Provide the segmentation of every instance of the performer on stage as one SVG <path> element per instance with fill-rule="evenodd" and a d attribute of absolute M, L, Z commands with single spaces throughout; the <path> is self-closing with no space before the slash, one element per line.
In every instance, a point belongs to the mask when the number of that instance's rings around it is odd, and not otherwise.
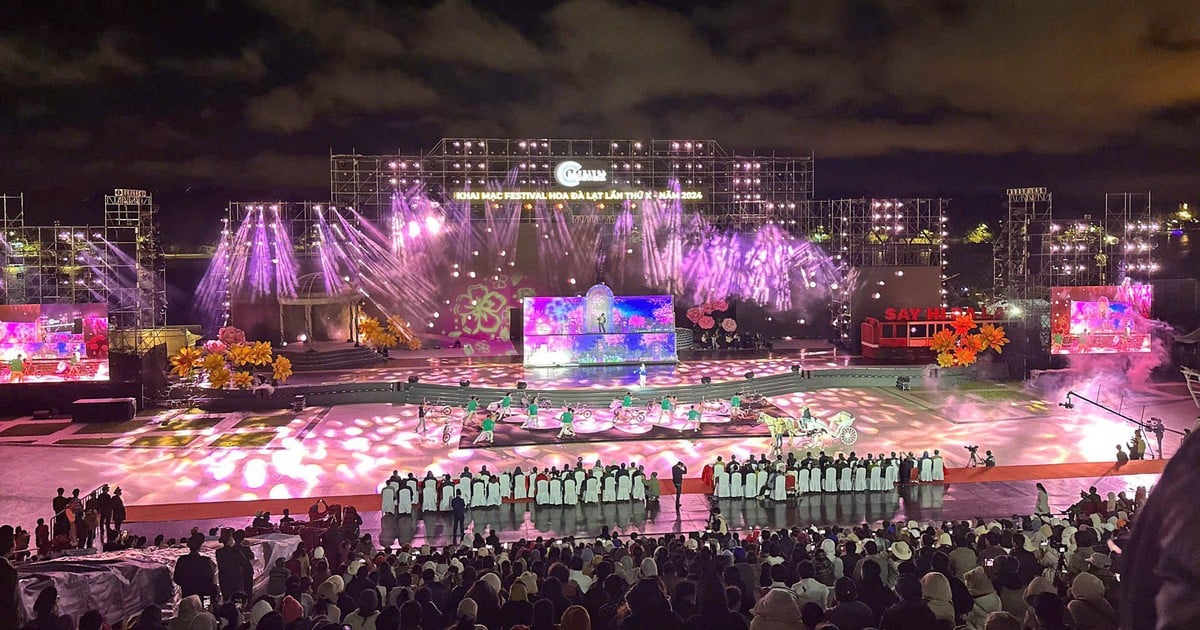
<path fill-rule="evenodd" d="M 17 357 L 9 361 L 10 375 L 10 383 L 23 383 L 25 379 L 26 363 L 23 354 L 18 354 Z"/>
<path fill-rule="evenodd" d="M 527 420 L 522 424 L 522 428 L 538 428 L 538 417 L 539 409 L 536 395 L 530 402 L 527 408 Z"/>
<path fill-rule="evenodd" d="M 483 420 L 481 424 L 481 434 L 472 442 L 475 444 L 485 441 L 489 444 L 494 443 L 494 430 L 496 421 L 490 412 Z"/>
<path fill-rule="evenodd" d="M 639 378 L 639 385 L 641 389 L 645 389 L 646 385 L 646 381 L 647 373 L 645 364 L 644 362 L 639 364 L 638 374 Z"/>
<path fill-rule="evenodd" d="M 573 419 L 574 417 L 573 408 L 567 407 L 560 415 L 561 427 L 557 437 L 560 439 L 566 437 L 575 437 L 575 432 L 573 428 Z"/>
<path fill-rule="evenodd" d="M 736 392 L 730 399 L 730 414 L 731 420 L 735 420 L 740 416 L 741 399 L 740 392 Z"/>
<path fill-rule="evenodd" d="M 507 392 L 500 402 L 500 420 L 503 421 L 511 413 L 512 397 L 511 392 Z"/>
<path fill-rule="evenodd" d="M 479 406 L 478 397 L 476 396 L 471 396 L 464 409 L 465 413 L 464 420 L 471 420 L 477 411 Z"/>
<path fill-rule="evenodd" d="M 687 415 L 687 421 L 684 427 L 680 429 L 680 433 L 681 433 L 690 428 L 692 430 L 698 432 L 700 431 L 700 424 L 702 420 L 702 412 L 693 405 L 689 407 Z"/>
<path fill-rule="evenodd" d="M 601 313 L 597 318 L 597 322 L 598 328 L 600 334 L 606 334 L 606 327 L 607 319 L 605 314 Z"/>
<path fill-rule="evenodd" d="M 425 401 L 423 400 L 418 406 L 418 422 L 416 426 L 415 431 L 419 433 L 424 433 L 426 430 L 426 414 Z"/>
<path fill-rule="evenodd" d="M 665 415 L 669 421 L 673 410 L 673 403 L 669 396 L 664 395 L 661 399 L 660 404 L 659 423 L 661 424 Z"/>

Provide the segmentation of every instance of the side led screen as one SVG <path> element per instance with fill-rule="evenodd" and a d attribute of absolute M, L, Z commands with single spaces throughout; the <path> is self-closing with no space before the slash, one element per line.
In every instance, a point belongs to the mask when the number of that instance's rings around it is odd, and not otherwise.
<path fill-rule="evenodd" d="M 523 299 L 524 361 L 526 365 L 543 367 L 554 366 L 673 362 L 677 360 L 675 342 L 673 301 L 671 296 L 660 295 L 642 296 L 614 296 L 602 284 L 590 289 L 586 297 L 532 297 Z"/>
<path fill-rule="evenodd" d="M 1151 323 L 1152 289 L 1150 285 L 1123 284 L 1118 286 L 1054 287 L 1051 293 L 1051 354 L 1102 354 L 1151 352 Z"/>
<path fill-rule="evenodd" d="M 15 384 L 39 382 L 57 382 L 77 380 L 104 381 L 109 380 L 109 339 L 107 306 L 103 304 L 31 304 L 27 305 L 0 305 L 0 384 Z"/>

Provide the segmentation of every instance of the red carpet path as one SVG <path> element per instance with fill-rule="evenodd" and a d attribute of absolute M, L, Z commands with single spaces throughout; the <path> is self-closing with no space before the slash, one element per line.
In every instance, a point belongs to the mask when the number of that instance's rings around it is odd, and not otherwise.
<path fill-rule="evenodd" d="M 1034 465 L 1000 466 L 989 468 L 948 468 L 945 472 L 947 484 L 963 483 L 1027 481 L 1072 478 L 1098 478 L 1116 475 L 1162 474 L 1166 460 L 1141 460 L 1130 462 L 1118 470 L 1113 462 L 1092 462 Z M 145 505 L 127 505 L 127 522 L 157 522 L 228 518 L 252 516 L 259 510 L 265 510 L 276 516 L 286 508 L 296 515 L 305 515 L 316 498 L 304 498 Z M 372 512 L 380 510 L 380 496 L 374 493 L 324 497 L 329 504 L 352 505 L 362 512 Z M 685 479 L 684 492 L 700 494 L 711 492 L 698 477 Z M 664 496 L 675 493 L 668 479 L 662 482 Z"/>

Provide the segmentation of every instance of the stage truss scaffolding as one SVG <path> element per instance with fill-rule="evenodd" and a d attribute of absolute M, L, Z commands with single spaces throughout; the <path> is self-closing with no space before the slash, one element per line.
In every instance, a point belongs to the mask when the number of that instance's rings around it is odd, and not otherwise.
<path fill-rule="evenodd" d="M 853 328 L 856 324 L 851 305 L 857 288 L 854 270 L 866 267 L 932 266 L 941 269 L 940 278 L 945 282 L 948 198 L 854 198 L 828 201 L 828 212 L 816 213 L 810 217 L 805 228 L 811 234 L 821 234 L 830 229 L 829 252 L 843 269 L 844 280 L 832 293 L 832 317 L 838 338 L 844 342 L 853 338 Z M 940 289 L 944 300 L 947 291 Z"/>
<path fill-rule="evenodd" d="M 758 226 L 770 221 L 781 221 L 787 225 L 804 214 L 804 207 L 813 197 L 813 158 L 733 153 L 712 140 L 548 139 L 444 138 L 429 151 L 413 155 L 398 153 L 386 155 L 332 154 L 330 160 L 332 203 L 352 207 L 369 219 L 383 218 L 390 209 L 393 195 L 419 187 L 435 198 L 450 199 L 455 191 L 499 189 L 539 190 L 555 186 L 554 168 L 564 160 L 582 160 L 608 171 L 607 188 L 621 190 L 668 189 L 674 186 L 703 193 L 703 199 L 686 203 L 721 227 Z"/>
<path fill-rule="evenodd" d="M 23 196 L 3 196 L 3 247 L 0 252 L 3 275 L 3 304 L 102 303 L 107 304 L 110 326 L 110 349 L 139 354 L 158 344 L 154 332 L 166 325 L 165 259 L 162 254 L 157 218 L 157 208 L 148 192 L 118 188 L 113 195 L 105 195 L 104 223 L 98 225 L 65 225 L 57 221 L 49 225 L 30 225 L 25 222 Z"/>
<path fill-rule="evenodd" d="M 1007 189 L 1006 202 L 1007 215 L 994 246 L 994 289 L 998 297 L 1012 300 L 1047 299 L 1050 285 L 1052 205 L 1052 195 L 1044 186 Z"/>
<path fill-rule="evenodd" d="M 1104 222 L 1106 235 L 1103 244 L 1108 279 L 1106 284 L 1116 284 L 1127 278 L 1146 281 L 1158 270 L 1159 266 L 1155 259 L 1152 238 L 1158 228 L 1152 217 L 1152 198 L 1150 192 L 1136 193 L 1106 193 Z"/>

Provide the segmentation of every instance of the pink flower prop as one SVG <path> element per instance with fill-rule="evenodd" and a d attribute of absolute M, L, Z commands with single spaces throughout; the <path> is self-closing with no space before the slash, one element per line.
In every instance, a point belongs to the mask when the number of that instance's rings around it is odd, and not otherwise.
<path fill-rule="evenodd" d="M 219 329 L 218 334 L 218 339 L 227 346 L 231 346 L 246 343 L 246 336 L 244 331 L 238 328 L 231 326 L 227 326 Z"/>
<path fill-rule="evenodd" d="M 210 340 L 205 343 L 203 347 L 208 354 L 223 354 L 227 349 L 226 344 L 218 340 Z"/>
<path fill-rule="evenodd" d="M 727 332 L 734 332 L 737 328 L 737 324 L 735 320 L 731 318 L 724 318 L 721 323 L 721 327 Z"/>
<path fill-rule="evenodd" d="M 723 299 L 720 299 L 710 302 L 712 311 L 726 311 L 729 307 L 727 302 Z"/>
<path fill-rule="evenodd" d="M 694 307 L 687 310 L 686 315 L 688 320 L 694 323 L 698 323 L 704 315 L 704 313 L 700 307 Z"/>
<path fill-rule="evenodd" d="M 698 323 L 701 328 L 707 330 L 712 329 L 715 325 L 715 320 L 710 316 L 706 315 L 701 317 Z"/>

